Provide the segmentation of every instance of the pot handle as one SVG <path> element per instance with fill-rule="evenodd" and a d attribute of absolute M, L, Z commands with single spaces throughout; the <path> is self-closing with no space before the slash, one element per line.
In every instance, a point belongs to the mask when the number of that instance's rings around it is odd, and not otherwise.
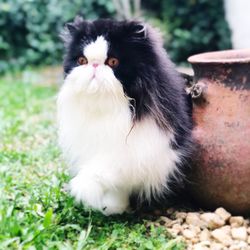
<path fill-rule="evenodd" d="M 181 75 L 184 79 L 186 83 L 186 92 L 191 95 L 192 99 L 196 99 L 200 97 L 206 88 L 206 84 L 205 83 L 201 81 L 195 82 L 193 76 L 187 74 L 181 73 Z"/>

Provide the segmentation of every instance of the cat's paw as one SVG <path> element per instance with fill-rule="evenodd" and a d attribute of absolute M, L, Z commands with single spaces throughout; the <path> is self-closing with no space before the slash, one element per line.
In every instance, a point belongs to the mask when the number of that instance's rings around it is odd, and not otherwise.
<path fill-rule="evenodd" d="M 105 188 L 102 184 L 93 179 L 89 178 L 88 179 L 84 176 L 80 174 L 74 177 L 69 183 L 67 187 L 70 194 L 74 197 L 77 202 L 81 203 L 85 206 L 93 209 L 98 210 L 105 215 L 117 214 L 121 214 L 128 211 L 129 205 L 129 193 L 122 190 L 117 189 L 117 190 Z"/>
<path fill-rule="evenodd" d="M 129 198 L 127 193 L 122 191 L 116 190 L 109 190 L 104 194 L 102 202 L 102 209 L 101 211 L 104 215 L 121 214 L 129 210 Z"/>
<path fill-rule="evenodd" d="M 103 206 L 102 205 L 102 199 L 104 192 L 103 188 L 98 182 L 90 180 L 85 178 L 81 175 L 77 175 L 69 182 L 68 187 L 70 194 L 74 197 L 76 201 L 83 204 L 87 207 L 89 207 L 97 210 L 101 210 Z"/>

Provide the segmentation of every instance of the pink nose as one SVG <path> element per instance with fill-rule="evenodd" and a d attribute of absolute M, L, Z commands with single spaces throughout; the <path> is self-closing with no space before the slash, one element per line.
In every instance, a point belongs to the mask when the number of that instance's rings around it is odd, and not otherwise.
<path fill-rule="evenodd" d="M 99 64 L 98 63 L 94 63 L 92 64 L 94 68 L 98 67 Z"/>

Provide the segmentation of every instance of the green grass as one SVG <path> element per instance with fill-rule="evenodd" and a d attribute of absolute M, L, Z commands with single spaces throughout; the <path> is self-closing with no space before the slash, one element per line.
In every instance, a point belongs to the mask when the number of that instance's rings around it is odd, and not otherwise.
<path fill-rule="evenodd" d="M 1 78 L 0 83 L 0 249 L 78 249 L 162 249 L 177 250 L 184 249 L 184 245 L 171 238 L 164 227 L 146 226 L 148 220 L 132 215 L 126 215 L 110 217 L 106 217 L 96 212 L 86 210 L 80 205 L 75 204 L 73 199 L 67 194 L 62 191 L 63 184 L 69 180 L 66 169 L 56 144 L 55 111 L 55 98 L 57 90 L 56 86 L 46 86 L 19 81 L 18 79 L 11 80 Z"/>

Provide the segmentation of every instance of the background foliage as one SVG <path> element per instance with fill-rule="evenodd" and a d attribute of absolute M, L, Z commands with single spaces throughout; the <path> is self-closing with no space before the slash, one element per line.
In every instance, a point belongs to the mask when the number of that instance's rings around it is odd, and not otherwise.
<path fill-rule="evenodd" d="M 70 1 L 64 0 L 2 0 L 0 4 L 0 74 L 9 70 L 24 68 L 24 66 L 35 65 L 55 64 L 60 62 L 62 58 L 62 44 L 58 36 L 65 22 L 72 20 L 77 13 L 88 19 L 94 19 L 100 17 L 113 17 L 116 13 L 115 8 L 112 1 L 100 0 L 74 0 Z M 207 0 L 142 0 L 143 15 L 161 28 L 166 36 L 166 46 L 173 60 L 177 62 L 184 62 L 189 55 L 204 51 L 230 48 L 230 33 L 224 17 L 223 5 L 222 0 L 211 1 Z"/>
<path fill-rule="evenodd" d="M 61 60 L 61 56 L 62 44 L 59 38 L 59 34 L 65 22 L 72 20 L 76 14 L 80 14 L 86 18 L 91 19 L 102 17 L 108 17 L 114 14 L 115 9 L 114 8 L 112 2 L 103 0 L 70 0 L 72 1 L 64 0 L 6 0 L 0 2 L 0 73 L 10 69 L 17 69 L 24 66 L 29 65 L 54 64 Z"/>
<path fill-rule="evenodd" d="M 223 0 L 218 0 L 214 1 L 208 0 L 153 0 L 144 2 L 146 9 L 152 9 L 156 11 L 151 11 L 151 15 L 160 20 L 163 25 L 163 29 L 167 31 L 166 40 L 166 46 L 172 59 L 177 62 L 181 62 L 186 61 L 187 57 L 193 54 L 208 51 L 227 49 L 231 48 L 231 44 L 230 33 L 227 22 L 226 23 L 223 4 Z"/>

